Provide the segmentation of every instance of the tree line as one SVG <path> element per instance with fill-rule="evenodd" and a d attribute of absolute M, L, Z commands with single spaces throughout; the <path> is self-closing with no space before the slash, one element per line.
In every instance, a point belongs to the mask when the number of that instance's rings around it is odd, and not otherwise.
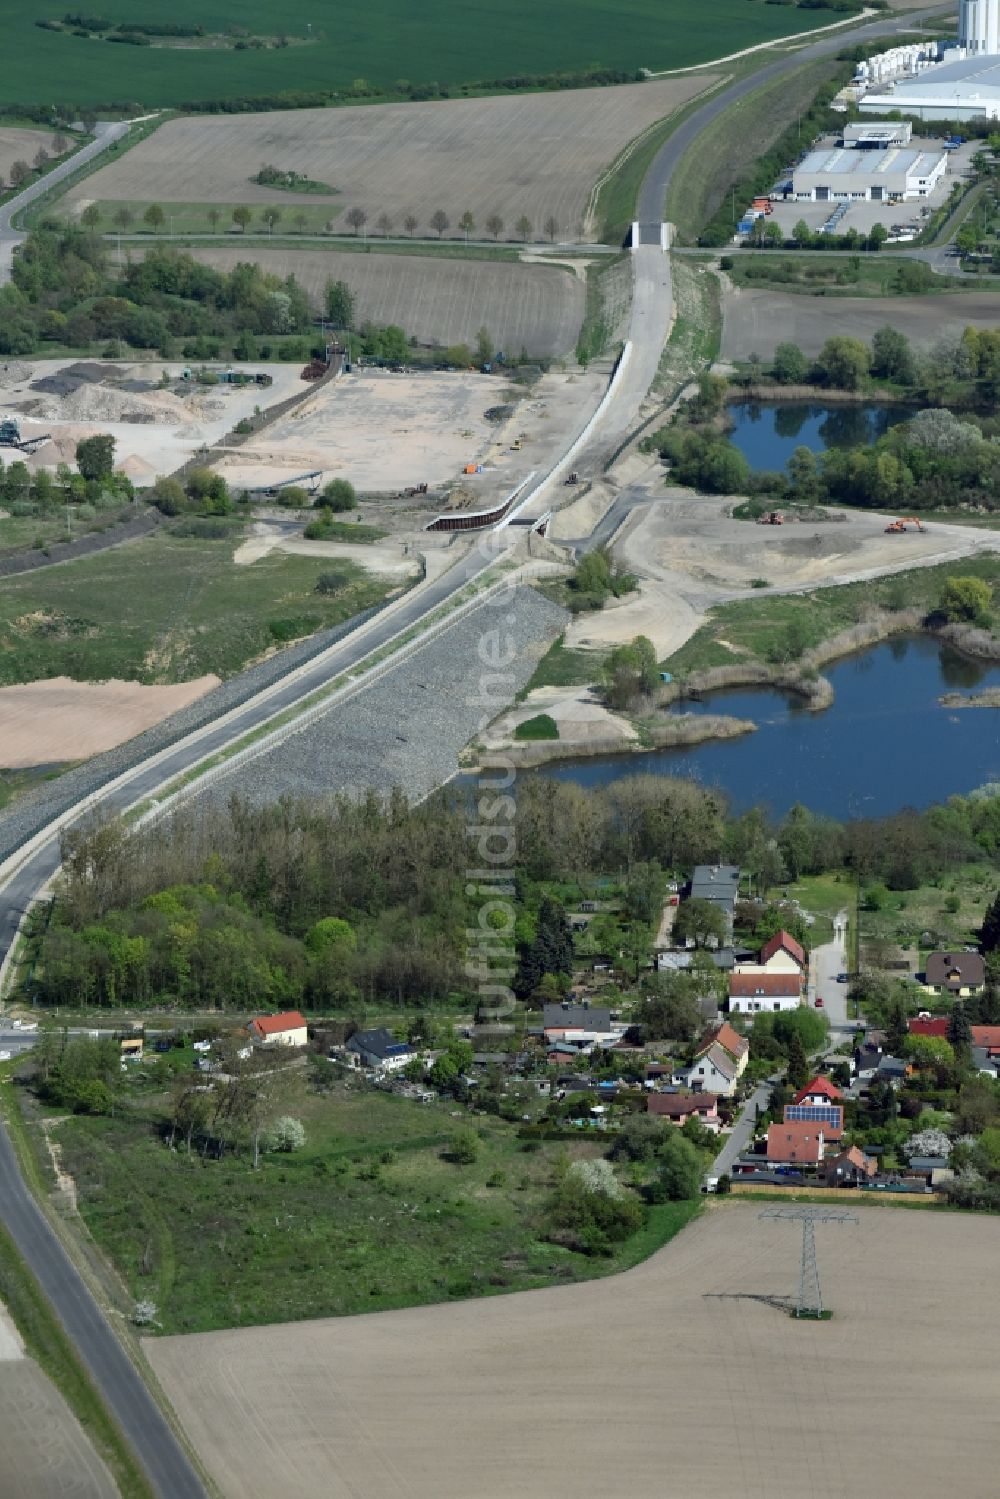
<path fill-rule="evenodd" d="M 228 807 L 198 807 L 150 830 L 134 831 L 114 821 L 64 835 L 62 878 L 50 920 L 38 920 L 32 995 L 45 1005 L 171 1005 L 196 1009 L 298 1004 L 313 1010 L 380 1002 L 418 1006 L 431 1002 L 475 1005 L 466 971 L 466 931 L 475 927 L 482 897 L 468 893 L 463 873 L 469 859 L 467 808 L 446 791 L 417 807 L 398 792 L 389 797 L 252 807 L 235 800 Z M 517 991 L 526 998 L 558 992 L 568 959 L 565 914 L 541 887 L 556 880 L 587 891 L 612 871 L 624 882 L 630 926 L 605 933 L 606 940 L 636 945 L 622 963 L 638 975 L 652 948 L 651 916 L 663 887 L 663 872 L 723 858 L 739 864 L 763 893 L 798 875 L 839 868 L 852 878 L 908 890 L 968 862 L 979 862 L 989 878 L 1000 852 L 1000 788 L 880 819 L 840 823 L 797 806 L 776 824 L 760 808 L 733 817 L 721 793 L 681 780 L 636 775 L 597 791 L 526 775 L 519 781 L 517 801 Z M 763 908 L 748 918 L 759 928 Z"/>

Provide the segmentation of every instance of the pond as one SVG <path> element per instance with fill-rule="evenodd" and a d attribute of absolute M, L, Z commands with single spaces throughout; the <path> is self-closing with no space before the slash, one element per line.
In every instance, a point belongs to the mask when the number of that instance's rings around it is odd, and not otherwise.
<path fill-rule="evenodd" d="M 1000 778 L 1000 708 L 942 708 L 937 699 L 942 692 L 1000 686 L 1000 666 L 973 662 L 926 636 L 896 638 L 832 665 L 825 672 L 836 692 L 833 705 L 817 714 L 804 709 L 799 698 L 768 689 L 736 689 L 712 693 L 701 702 L 680 704 L 679 711 L 722 714 L 754 720 L 758 727 L 752 735 L 685 748 L 553 764 L 539 773 L 585 786 L 600 786 L 626 775 L 649 773 L 689 777 L 724 791 L 737 812 L 762 803 L 779 817 L 797 802 L 839 819 L 887 815 L 904 807 L 922 808 Z"/>
<path fill-rule="evenodd" d="M 914 409 L 899 405 L 825 404 L 794 401 L 783 403 L 764 403 L 744 402 L 729 406 L 728 412 L 734 426 L 727 436 L 755 470 L 783 471 L 789 458 L 797 447 L 804 446 L 817 453 L 833 448 L 845 448 L 874 442 L 891 427 L 909 419 L 914 415 Z"/>

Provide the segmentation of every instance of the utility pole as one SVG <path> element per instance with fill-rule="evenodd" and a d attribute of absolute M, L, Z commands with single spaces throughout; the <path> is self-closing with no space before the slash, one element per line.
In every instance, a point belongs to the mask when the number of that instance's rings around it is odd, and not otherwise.
<path fill-rule="evenodd" d="M 801 1221 L 803 1232 L 800 1265 L 799 1291 L 794 1316 L 821 1319 L 824 1312 L 815 1246 L 815 1223 L 858 1223 L 858 1218 L 847 1210 L 809 1206 L 796 1206 L 789 1205 L 764 1209 L 759 1216 L 761 1220 Z"/>

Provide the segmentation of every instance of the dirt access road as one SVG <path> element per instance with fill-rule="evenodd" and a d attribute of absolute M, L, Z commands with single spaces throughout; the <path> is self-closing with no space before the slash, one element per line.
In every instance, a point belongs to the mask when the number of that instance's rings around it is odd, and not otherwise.
<path fill-rule="evenodd" d="M 227 1499 L 321 1499 L 348 1494 L 359 1499 L 568 1499 L 601 1494 L 647 1499 L 691 1492 L 731 1493 L 742 1499 L 800 1499 L 805 1484 L 814 1499 L 839 1499 L 856 1492 L 934 1499 L 958 1485 L 968 1499 L 995 1494 L 996 1315 L 1000 1297 L 981 1271 L 1000 1254 L 1000 1222 L 986 1217 L 939 1215 L 902 1207 L 861 1205 L 858 1225 L 820 1228 L 817 1239 L 825 1299 L 836 1313 L 831 1323 L 798 1322 L 758 1297 L 785 1298 L 798 1289 L 799 1225 L 758 1220 L 758 1207 L 734 1202 L 717 1205 L 650 1260 L 616 1279 L 415 1310 L 147 1341 L 146 1352 L 204 1462 Z"/>

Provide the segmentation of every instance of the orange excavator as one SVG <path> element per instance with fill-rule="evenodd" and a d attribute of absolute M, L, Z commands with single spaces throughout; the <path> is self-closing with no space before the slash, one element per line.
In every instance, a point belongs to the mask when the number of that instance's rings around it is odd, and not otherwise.
<path fill-rule="evenodd" d="M 924 532 L 926 529 L 918 517 L 904 517 L 893 521 L 884 528 L 886 534 L 899 534 L 906 533 L 911 526 L 918 532 Z"/>
<path fill-rule="evenodd" d="M 757 524 L 764 525 L 781 525 L 785 522 L 782 511 L 772 510 L 763 513 L 757 520 Z"/>

